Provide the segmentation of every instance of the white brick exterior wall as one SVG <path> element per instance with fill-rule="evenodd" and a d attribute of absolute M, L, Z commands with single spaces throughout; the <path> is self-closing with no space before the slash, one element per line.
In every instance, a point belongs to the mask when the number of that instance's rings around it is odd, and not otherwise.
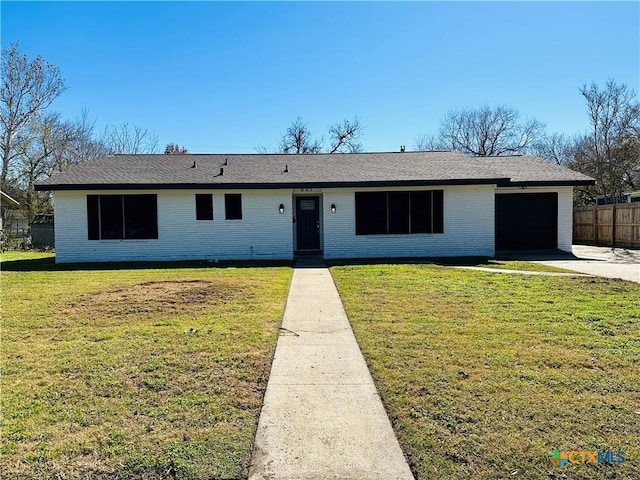
<path fill-rule="evenodd" d="M 573 218 L 573 187 L 558 188 L 558 249 L 569 252 L 572 252 Z"/>
<path fill-rule="evenodd" d="M 508 188 L 498 188 L 495 194 L 508 193 L 516 193 L 520 194 L 533 193 L 551 193 L 558 192 L 557 243 L 557 248 L 564 251 L 571 252 L 572 248 L 573 218 L 573 187 L 527 187 L 524 189 L 513 187 Z"/>
<path fill-rule="evenodd" d="M 157 193 L 152 191 L 56 191 L 54 201 L 55 211 L 56 263 L 79 262 L 156 260 L 292 259 L 294 252 L 294 226 L 292 219 L 295 195 L 319 195 L 321 199 L 321 247 L 326 258 L 419 257 L 426 256 L 493 256 L 495 252 L 495 193 L 524 193 L 521 189 L 502 188 L 497 190 L 493 184 L 472 186 L 451 186 L 423 188 L 427 190 L 440 189 L 444 191 L 444 234 L 355 235 L 355 191 L 388 191 L 388 188 L 334 189 L 315 189 L 311 192 L 300 192 L 293 189 L 232 191 L 216 190 L 164 190 L 157 192 L 158 218 L 158 239 L 144 240 L 88 240 L 86 195 L 91 194 L 124 194 Z M 572 230 L 572 187 L 548 188 L 527 188 L 526 192 L 558 192 L 558 248 L 571 252 Z M 195 211 L 195 193 L 213 193 L 214 221 L 197 221 Z M 225 220 L 224 193 L 242 193 L 243 220 Z M 285 205 L 285 215 L 278 214 L 279 204 Z M 330 204 L 336 204 L 336 213 L 331 215 Z M 396 190 L 419 190 L 411 187 Z"/>
<path fill-rule="evenodd" d="M 324 258 L 418 257 L 425 256 L 494 256 L 494 214 L 495 188 L 492 184 L 482 186 L 450 186 L 425 188 L 425 190 L 440 189 L 444 190 L 444 234 L 363 235 L 355 235 L 355 199 L 353 191 L 330 190 L 326 189 L 323 197 L 324 209 Z M 389 188 L 365 189 L 355 189 L 355 191 L 388 191 Z M 334 202 L 336 206 L 336 214 L 330 214 L 330 206 Z M 411 191 L 419 189 L 409 187 L 395 190 Z"/>
<path fill-rule="evenodd" d="M 292 259 L 293 245 L 291 215 L 291 191 L 275 190 L 256 190 L 249 193 L 236 191 L 162 190 L 157 195 L 158 215 L 158 239 L 140 240 L 88 240 L 86 195 L 91 194 L 121 194 L 156 193 L 151 191 L 80 191 L 76 192 L 56 191 L 54 200 L 55 212 L 56 263 L 75 262 L 128 261 L 142 260 L 237 259 Z M 213 193 L 214 221 L 197 221 L 195 210 L 195 193 Z M 242 193 L 243 220 L 225 220 L 224 193 Z M 279 215 L 278 208 L 281 203 L 285 205 L 287 214 Z"/>

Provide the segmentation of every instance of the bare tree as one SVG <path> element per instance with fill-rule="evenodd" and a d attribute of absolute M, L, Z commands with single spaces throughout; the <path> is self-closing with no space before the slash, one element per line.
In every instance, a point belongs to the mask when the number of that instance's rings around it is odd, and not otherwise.
<path fill-rule="evenodd" d="M 570 166 L 575 158 L 576 147 L 580 142 L 581 138 L 570 138 L 564 134 L 554 133 L 553 134 L 545 135 L 533 145 L 532 152 L 537 155 L 559 165 L 566 166 Z"/>
<path fill-rule="evenodd" d="M 74 130 L 71 124 L 62 122 L 57 114 L 49 114 L 44 116 L 32 118 L 16 142 L 16 176 L 14 180 L 16 185 L 21 188 L 23 200 L 21 208 L 27 215 L 30 222 L 40 210 L 47 210 L 48 195 L 35 192 L 35 183 L 44 180 L 60 170 L 63 164 L 66 152 L 73 142 Z"/>
<path fill-rule="evenodd" d="M 71 141 L 62 152 L 57 167 L 60 171 L 71 165 L 89 162 L 109 153 L 108 147 L 98 139 L 95 138 L 95 119 L 90 118 L 88 110 L 83 109 L 80 114 L 74 121 L 66 122 L 67 127 L 71 132 Z"/>
<path fill-rule="evenodd" d="M 283 153 L 310 154 L 320 153 L 322 149 L 322 140 L 314 139 L 307 122 L 306 123 L 299 116 L 287 129 L 285 133 L 282 137 L 279 143 L 278 150 Z"/>
<path fill-rule="evenodd" d="M 13 43 L 2 51 L 1 71 L 2 75 L 2 85 L 0 93 L 0 121 L 2 128 L 0 135 L 0 146 L 2 154 L 2 170 L 0 178 L 0 183 L 5 187 L 10 168 L 17 154 L 15 144 L 17 137 L 33 118 L 42 112 L 65 90 L 64 81 L 57 66 L 45 62 L 41 56 L 36 57 L 33 61 L 29 61 L 27 55 L 20 53 L 17 44 Z"/>
<path fill-rule="evenodd" d="M 596 178 L 596 188 L 598 193 L 611 201 L 627 191 L 640 188 L 638 181 L 640 174 L 640 104 L 635 97 L 635 93 L 625 85 L 609 80 L 602 90 L 594 82 L 579 89 L 587 104 L 587 111 L 590 122 L 590 130 L 584 137 L 576 157 L 576 168 Z"/>
<path fill-rule="evenodd" d="M 623 173 L 622 180 L 627 186 L 626 191 L 635 191 L 640 189 L 640 133 L 636 132 L 635 134 L 624 138 L 619 145 L 615 148 L 614 153 L 618 158 L 622 159 L 622 169 Z"/>
<path fill-rule="evenodd" d="M 329 153 L 356 153 L 361 151 L 362 146 L 360 142 L 360 138 L 362 134 L 363 129 L 357 117 L 350 121 L 346 119 L 341 123 L 338 123 L 330 127 L 329 132 Z"/>
<path fill-rule="evenodd" d="M 108 152 L 106 147 L 98 141 L 93 138 L 94 122 L 89 119 L 87 111 L 83 111 L 80 117 L 73 121 L 62 121 L 59 114 L 53 113 L 33 117 L 17 138 L 15 148 L 15 173 L 11 180 L 20 194 L 22 201 L 21 209 L 25 212 L 30 220 L 38 213 L 50 210 L 49 199 L 49 194 L 35 191 L 35 183 L 44 180 L 54 174 L 63 170 L 71 165 L 90 161 Z"/>
<path fill-rule="evenodd" d="M 324 151 L 328 153 L 355 153 L 361 151 L 362 147 L 360 140 L 363 130 L 362 126 L 357 116 L 352 120 L 346 119 L 329 127 L 328 138 L 329 138 L 326 150 L 323 136 L 315 139 L 309 128 L 308 122 L 304 122 L 299 116 L 287 129 L 281 138 L 275 152 L 282 153 L 313 154 L 321 153 Z M 262 153 L 268 153 L 268 149 L 264 147 L 256 149 Z"/>
<path fill-rule="evenodd" d="M 116 154 L 127 154 L 156 153 L 158 150 L 158 138 L 156 134 L 136 124 L 131 125 L 127 122 L 124 122 L 119 125 L 113 125 L 106 127 L 101 141 L 107 146 L 109 153 Z"/>
<path fill-rule="evenodd" d="M 536 120 L 532 119 L 521 121 L 519 113 L 516 109 L 505 106 L 494 107 L 484 106 L 478 109 L 462 109 L 449 111 L 443 119 L 435 145 L 445 149 L 458 150 L 470 155 L 479 156 L 494 156 L 526 153 L 533 143 L 538 139 L 542 132 L 544 126 Z"/>
<path fill-rule="evenodd" d="M 416 138 L 415 145 L 415 150 L 420 151 L 433 151 L 448 150 L 447 146 L 443 144 L 439 138 L 432 134 L 428 135 L 424 135 Z"/>
<path fill-rule="evenodd" d="M 189 154 L 188 150 L 184 147 L 180 147 L 178 144 L 170 143 L 165 148 L 164 154 Z"/>

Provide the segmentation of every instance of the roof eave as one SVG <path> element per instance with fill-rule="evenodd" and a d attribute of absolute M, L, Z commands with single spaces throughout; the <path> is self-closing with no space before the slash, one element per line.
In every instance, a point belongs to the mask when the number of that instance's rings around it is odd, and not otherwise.
<path fill-rule="evenodd" d="M 487 178 L 483 179 L 455 179 L 421 180 L 373 181 L 341 182 L 290 182 L 268 183 L 188 183 L 176 184 L 172 183 L 144 184 L 126 184 L 122 183 L 106 184 L 38 184 L 34 186 L 37 191 L 70 191 L 103 190 L 168 190 L 183 189 L 187 190 L 206 189 L 218 190 L 223 189 L 229 190 L 250 189 L 283 189 L 306 188 L 349 188 L 382 187 L 429 186 L 462 185 L 490 185 L 508 182 L 508 178 Z"/>
<path fill-rule="evenodd" d="M 0 195 L 5 203 L 6 203 L 11 206 L 19 206 L 19 202 L 4 192 L 0 191 Z"/>
<path fill-rule="evenodd" d="M 509 181 L 504 184 L 499 184 L 498 187 L 552 187 L 571 186 L 575 187 L 580 186 L 586 186 L 595 185 L 595 180 L 591 179 L 592 180 L 568 180 L 546 181 L 523 181 L 515 182 Z"/>

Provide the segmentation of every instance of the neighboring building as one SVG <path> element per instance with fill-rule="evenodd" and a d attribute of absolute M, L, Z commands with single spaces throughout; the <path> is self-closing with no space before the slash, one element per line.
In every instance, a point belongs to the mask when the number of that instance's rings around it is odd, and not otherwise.
<path fill-rule="evenodd" d="M 618 198 L 607 197 L 603 195 L 596 196 L 596 205 L 624 204 L 640 202 L 640 191 L 635 191 L 629 193 L 621 194 Z"/>
<path fill-rule="evenodd" d="M 55 246 L 54 225 L 54 219 L 53 214 L 37 214 L 34 218 L 30 225 L 31 241 L 31 247 L 41 249 L 51 248 Z"/>
<path fill-rule="evenodd" d="M 14 208 L 19 206 L 19 202 L 12 198 L 12 197 L 1 191 L 0 192 L 0 231 L 4 230 L 4 220 L 6 216 L 6 207 L 12 207 Z"/>
<path fill-rule="evenodd" d="M 281 154 L 223 155 L 108 155 L 93 162 L 77 165 L 35 187 L 54 192 L 56 262 L 211 259 L 290 259 L 299 254 L 319 254 L 328 259 L 345 258 L 462 256 L 494 256 L 496 249 L 571 249 L 573 186 L 595 184 L 591 178 L 534 156 L 468 157 L 458 152 L 382 153 L 289 155 Z"/>

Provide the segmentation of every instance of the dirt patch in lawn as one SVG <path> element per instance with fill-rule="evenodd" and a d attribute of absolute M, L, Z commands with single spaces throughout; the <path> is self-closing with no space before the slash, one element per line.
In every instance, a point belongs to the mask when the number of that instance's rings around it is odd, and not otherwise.
<path fill-rule="evenodd" d="M 90 311 L 94 314 L 103 314 L 111 316 L 138 314 L 176 314 L 231 302 L 249 296 L 248 287 L 240 285 L 218 281 L 196 280 L 168 280 L 166 281 L 151 281 L 115 289 L 102 291 L 86 295 L 69 305 L 69 314 Z"/>

